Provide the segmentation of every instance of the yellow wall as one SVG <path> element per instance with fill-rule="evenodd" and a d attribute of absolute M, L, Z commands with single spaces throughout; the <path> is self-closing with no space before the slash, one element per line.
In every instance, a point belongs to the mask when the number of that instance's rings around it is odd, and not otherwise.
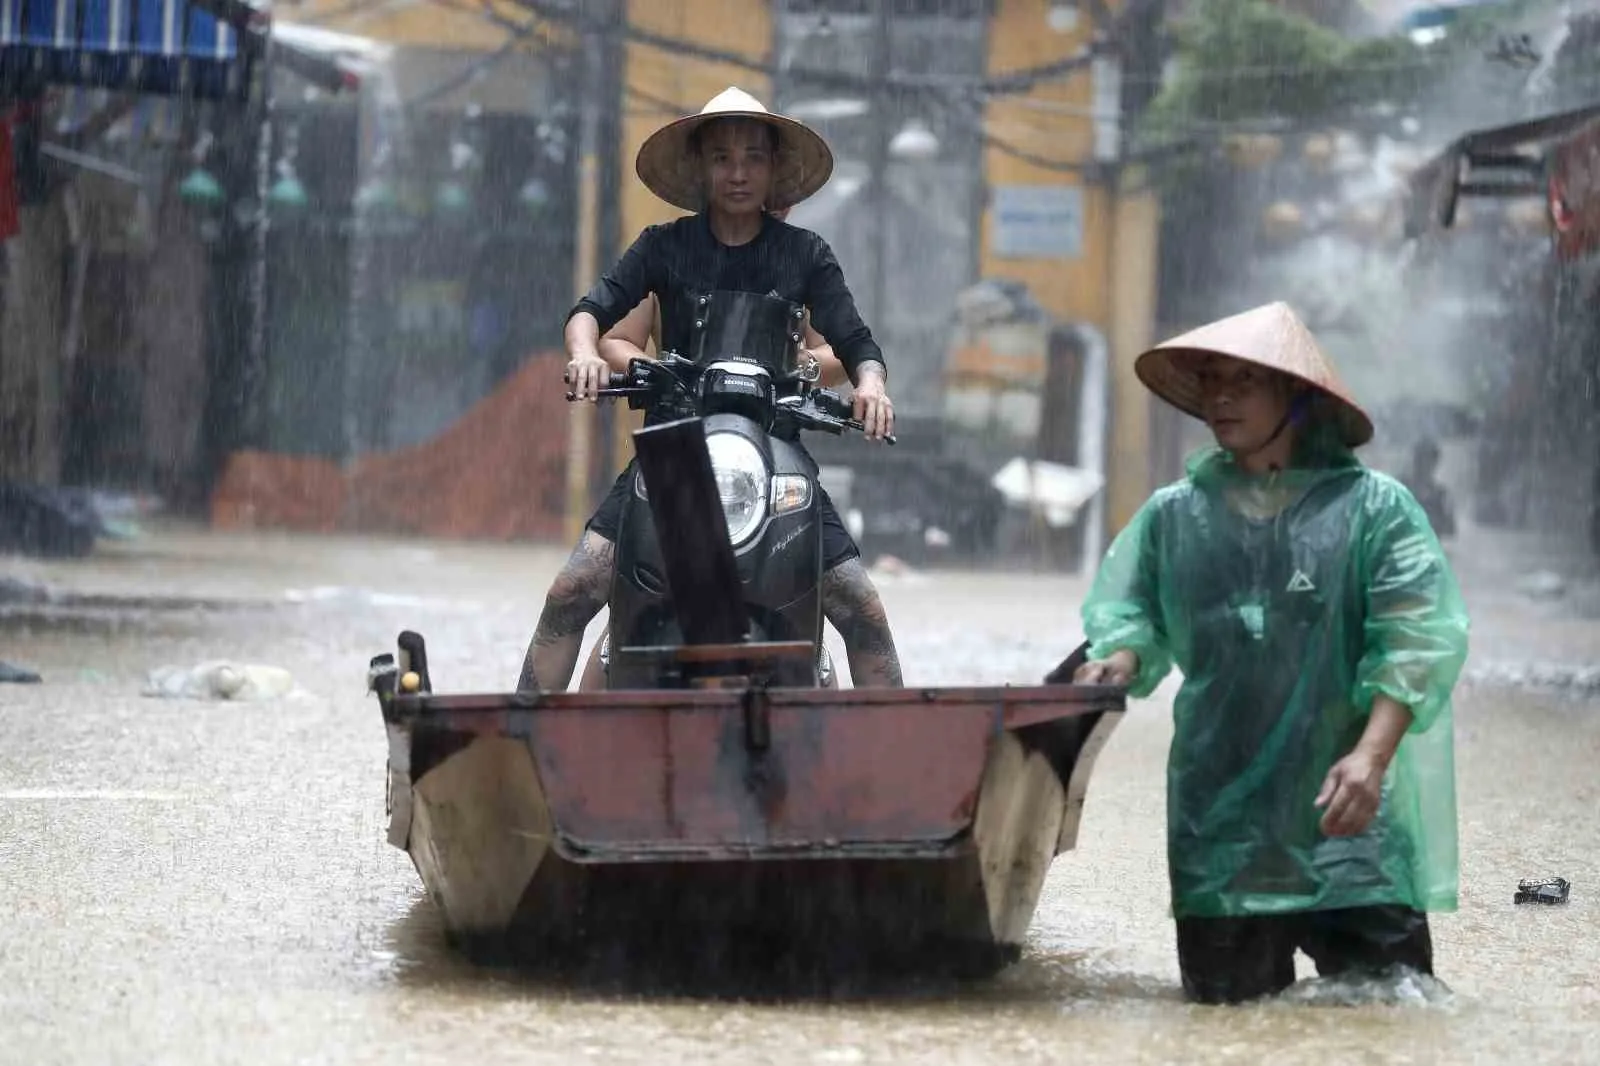
<path fill-rule="evenodd" d="M 1103 191 L 1090 187 L 1084 194 L 1084 253 L 1076 260 L 996 258 L 989 249 L 990 211 L 983 214 L 981 269 L 985 276 L 1011 279 L 1026 283 L 1041 304 L 1059 317 L 1089 321 L 1104 328 L 1107 311 L 1107 278 L 1103 263 L 1111 215 Z M 1087 114 L 1092 101 L 1092 83 L 1087 68 L 1069 78 L 1042 83 L 1023 95 L 992 98 L 985 109 L 985 128 L 992 136 L 1025 153 L 1050 160 L 1088 161 L 1092 158 L 1093 126 Z M 1084 16 L 1075 32 L 1059 33 L 1048 25 L 1049 0 L 1000 0 L 989 34 L 988 69 L 991 75 L 1047 64 L 1076 54 L 1089 41 L 1089 19 Z M 984 153 L 985 176 L 991 192 L 998 185 L 1028 184 L 1051 185 L 1083 183 L 1079 175 L 1039 167 L 991 145 Z M 1029 101 L 1079 110 L 1085 114 L 1067 114 L 1027 107 Z"/>
<path fill-rule="evenodd" d="M 1010 184 L 1084 185 L 1083 249 L 1075 259 L 1001 259 L 990 252 L 991 211 L 984 211 L 981 267 L 984 275 L 1024 282 L 1042 305 L 1062 319 L 1091 323 L 1106 335 L 1111 361 L 1111 438 L 1108 451 L 1107 520 L 1112 533 L 1124 525 L 1150 490 L 1149 396 L 1132 372 L 1133 359 L 1149 344 L 1154 308 L 1158 205 L 1150 194 L 1127 195 L 1103 185 L 1086 185 L 1080 174 L 1038 166 L 992 146 L 985 150 L 985 175 L 989 189 Z M 1092 75 L 1087 65 L 1071 76 L 1037 85 L 1025 95 L 992 98 L 985 111 L 986 132 L 1021 152 L 1052 161 L 1091 164 L 1094 144 Z M 990 31 L 988 69 L 992 76 L 1073 57 L 1089 42 L 1093 27 L 1086 11 L 1073 32 L 1057 32 L 1048 23 L 1049 0 L 1000 0 Z"/>
<path fill-rule="evenodd" d="M 1142 183 L 1136 175 L 1125 175 L 1117 195 L 1108 275 L 1111 291 L 1110 322 L 1108 341 L 1112 362 L 1111 437 L 1108 450 L 1112 463 L 1107 489 L 1107 519 L 1112 531 L 1125 526 L 1153 488 L 1157 477 L 1153 447 L 1156 400 L 1132 370 L 1136 356 L 1158 341 L 1155 331 L 1160 210 L 1158 196 L 1147 186 L 1140 191 L 1129 191 Z"/>
<path fill-rule="evenodd" d="M 726 87 L 735 84 L 770 104 L 770 79 L 737 66 L 701 61 L 632 41 L 625 45 L 625 84 L 653 100 L 677 105 L 681 110 L 673 114 L 655 103 L 624 93 L 624 117 L 620 148 L 624 179 L 620 212 L 623 248 L 647 225 L 668 220 L 680 212 L 655 198 L 633 178 L 633 160 L 644 139 L 668 119 L 693 112 Z M 348 0 L 312 0 L 278 10 L 281 19 L 397 44 L 446 49 L 495 50 L 508 40 L 508 29 L 466 7 L 447 6 L 422 0 L 393 6 L 375 5 L 351 11 Z M 769 5 L 763 0 L 625 0 L 628 22 L 639 29 L 698 42 L 707 47 L 749 56 L 754 63 L 769 61 L 773 28 Z M 566 27 L 545 24 L 523 47 L 576 45 Z M 530 22 L 526 10 L 511 0 L 490 0 L 496 16 L 518 26 Z M 603 249 L 601 259 L 608 264 L 622 249 Z"/>

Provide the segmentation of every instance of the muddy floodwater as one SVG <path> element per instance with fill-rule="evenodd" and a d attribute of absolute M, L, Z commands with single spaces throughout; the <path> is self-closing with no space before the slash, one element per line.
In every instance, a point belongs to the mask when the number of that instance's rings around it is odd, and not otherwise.
<path fill-rule="evenodd" d="M 1179 996 L 1165 881 L 1163 760 L 1170 731 L 1170 691 L 1134 705 L 1096 766 L 1077 850 L 1056 861 L 1021 963 L 985 982 L 871 988 L 846 997 L 747 1002 L 568 986 L 470 966 L 450 951 L 408 858 L 384 842 L 384 736 L 375 702 L 364 694 L 366 662 L 407 626 L 425 634 L 438 690 L 509 688 L 558 553 L 541 548 L 268 536 L 228 537 L 171 528 L 70 564 L 0 559 L 0 575 L 89 596 L 85 600 L 0 607 L 0 657 L 41 671 L 43 685 L 0 685 L 0 1063 L 433 1063 L 832 1063 L 1593 1062 L 1600 1040 L 1600 707 L 1592 698 L 1471 682 L 1457 696 L 1462 865 L 1461 911 L 1434 919 L 1437 971 L 1455 993 L 1446 1003 L 1340 1006 L 1312 997 L 1238 1009 L 1186 1007 Z M 1080 580 L 1059 575 L 889 574 L 880 581 L 912 683 L 1033 682 L 1079 641 Z M 1600 623 L 1515 592 L 1519 566 L 1494 554 L 1462 572 L 1475 615 L 1474 678 L 1506 676 L 1530 662 L 1573 674 L 1600 662 Z M 287 697 L 251 704 L 141 697 L 148 670 L 220 658 L 284 667 L 297 684 Z M 1512 906 L 1519 877 L 1559 874 L 1574 884 L 1566 907 Z"/>

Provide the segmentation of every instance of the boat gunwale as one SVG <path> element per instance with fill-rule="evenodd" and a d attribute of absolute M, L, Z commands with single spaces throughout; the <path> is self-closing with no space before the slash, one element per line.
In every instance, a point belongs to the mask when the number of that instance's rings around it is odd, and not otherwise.
<path fill-rule="evenodd" d="M 1119 686 L 1089 685 L 967 686 L 963 687 L 835 689 L 761 687 L 705 689 L 644 689 L 595 692 L 536 693 L 396 693 L 384 703 L 384 719 L 403 727 L 436 728 L 459 724 L 478 731 L 491 723 L 470 721 L 505 714 L 511 721 L 532 714 L 668 711 L 672 713 L 723 713 L 744 710 L 752 698 L 759 698 L 768 710 L 803 709 L 834 713 L 897 707 L 991 708 L 997 710 L 1001 728 L 1015 729 L 1093 713 L 1126 713 L 1126 692 Z"/>

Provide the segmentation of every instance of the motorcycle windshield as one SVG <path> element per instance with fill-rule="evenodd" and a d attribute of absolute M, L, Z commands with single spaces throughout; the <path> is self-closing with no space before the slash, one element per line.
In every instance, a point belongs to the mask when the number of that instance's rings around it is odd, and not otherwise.
<path fill-rule="evenodd" d="M 701 365 L 725 359 L 743 359 L 760 363 L 777 378 L 795 371 L 803 317 L 802 306 L 777 297 L 739 291 L 717 290 L 695 296 L 689 357 Z"/>

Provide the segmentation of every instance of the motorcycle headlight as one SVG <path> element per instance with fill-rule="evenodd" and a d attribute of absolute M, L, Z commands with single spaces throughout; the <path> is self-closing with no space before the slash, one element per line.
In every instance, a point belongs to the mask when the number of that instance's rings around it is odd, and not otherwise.
<path fill-rule="evenodd" d="M 748 540 L 761 526 L 766 516 L 770 482 L 767 466 L 759 450 L 746 438 L 734 433 L 716 433 L 707 437 L 707 445 L 727 525 L 730 541 L 736 547 Z"/>

